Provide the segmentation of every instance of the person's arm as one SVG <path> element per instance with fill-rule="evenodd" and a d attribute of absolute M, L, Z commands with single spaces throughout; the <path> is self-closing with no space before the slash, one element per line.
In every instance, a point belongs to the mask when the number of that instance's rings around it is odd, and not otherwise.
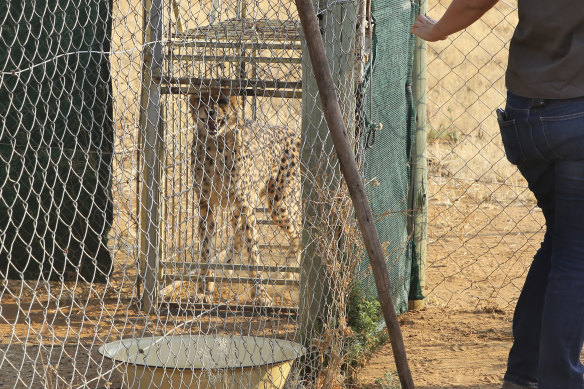
<path fill-rule="evenodd" d="M 431 42 L 445 39 L 451 34 L 464 29 L 472 24 L 496 4 L 499 0 L 453 0 L 441 19 L 438 21 L 424 15 L 419 15 L 412 28 L 411 32 L 423 39 Z"/>

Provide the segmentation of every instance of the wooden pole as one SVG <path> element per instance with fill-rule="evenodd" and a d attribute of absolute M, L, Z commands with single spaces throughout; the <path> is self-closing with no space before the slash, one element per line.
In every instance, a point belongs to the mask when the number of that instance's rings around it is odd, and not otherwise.
<path fill-rule="evenodd" d="M 414 385 L 407 359 L 401 331 L 391 296 L 390 289 L 390 282 L 384 256 L 362 180 L 355 162 L 354 154 L 347 140 L 347 135 L 327 60 L 318 22 L 311 0 L 295 0 L 310 56 L 322 103 L 324 116 L 328 125 L 343 175 L 347 184 L 369 257 L 372 268 L 379 298 L 391 343 L 396 365 L 402 388 L 413 389 Z"/>

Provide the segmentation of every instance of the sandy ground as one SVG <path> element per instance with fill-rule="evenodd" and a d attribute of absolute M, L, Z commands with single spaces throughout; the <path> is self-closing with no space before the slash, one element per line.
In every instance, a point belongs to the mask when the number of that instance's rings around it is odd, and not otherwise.
<path fill-rule="evenodd" d="M 492 389 L 500 387 L 508 351 L 512 341 L 510 315 L 504 312 L 480 311 L 448 310 L 432 307 L 418 312 L 410 312 L 400 317 L 400 320 L 411 371 L 416 387 L 422 389 L 454 388 L 475 389 Z M 360 387 L 365 388 L 376 388 L 381 387 L 379 380 L 386 376 L 387 372 L 396 372 L 390 345 L 385 345 L 376 352 L 360 374 Z"/>
<path fill-rule="evenodd" d="M 480 203 L 470 197 L 458 201 L 457 205 L 441 205 L 431 201 L 429 235 L 426 309 L 410 312 L 400 317 L 407 352 L 416 388 L 457 388 L 474 389 L 499 387 L 504 373 L 507 355 L 512 342 L 511 329 L 512 312 L 530 262 L 542 235 L 541 212 L 531 204 L 503 206 L 492 202 Z M 389 343 L 376 351 L 360 372 L 359 383 L 363 388 L 376 388 L 388 373 L 396 372 Z M 481 232 L 472 234 L 464 233 L 470 226 Z M 442 222 L 448 216 L 449 224 Z M 450 194 L 455 197 L 455 190 Z"/>

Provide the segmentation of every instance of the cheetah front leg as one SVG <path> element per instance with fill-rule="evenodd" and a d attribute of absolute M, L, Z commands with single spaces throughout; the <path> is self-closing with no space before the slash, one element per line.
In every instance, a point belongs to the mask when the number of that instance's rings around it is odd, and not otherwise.
<path fill-rule="evenodd" d="M 247 200 L 244 199 L 237 202 L 233 213 L 232 225 L 235 232 L 234 239 L 234 248 L 235 252 L 240 253 L 245 250 L 249 259 L 249 263 L 253 266 L 259 266 L 259 259 L 257 236 L 257 221 L 253 212 Z M 252 297 L 254 304 L 264 306 L 273 306 L 274 302 L 268 294 L 264 285 L 258 283 L 253 286 L 252 293 Z M 258 273 L 255 269 L 250 271 L 250 276 L 255 279 L 258 277 Z"/>
<path fill-rule="evenodd" d="M 207 201 L 200 201 L 199 206 L 200 218 L 198 227 L 200 240 L 200 262 L 208 265 L 210 257 L 212 241 L 215 231 L 215 212 L 213 207 L 211 207 Z M 195 302 L 200 303 L 211 303 L 215 285 L 213 281 L 214 277 L 214 272 L 208 268 L 201 271 L 200 273 L 198 285 L 198 291 L 195 295 Z"/>

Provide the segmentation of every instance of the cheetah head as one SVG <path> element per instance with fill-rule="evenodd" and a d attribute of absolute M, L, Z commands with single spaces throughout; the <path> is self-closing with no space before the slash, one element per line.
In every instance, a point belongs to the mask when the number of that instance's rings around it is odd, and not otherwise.
<path fill-rule="evenodd" d="M 236 96 L 230 96 L 226 95 L 222 92 L 217 93 L 202 93 L 199 95 L 191 95 L 190 100 L 191 110 L 193 117 L 197 124 L 197 130 L 199 135 L 210 136 L 220 135 L 237 127 L 239 118 L 240 98 Z"/>

